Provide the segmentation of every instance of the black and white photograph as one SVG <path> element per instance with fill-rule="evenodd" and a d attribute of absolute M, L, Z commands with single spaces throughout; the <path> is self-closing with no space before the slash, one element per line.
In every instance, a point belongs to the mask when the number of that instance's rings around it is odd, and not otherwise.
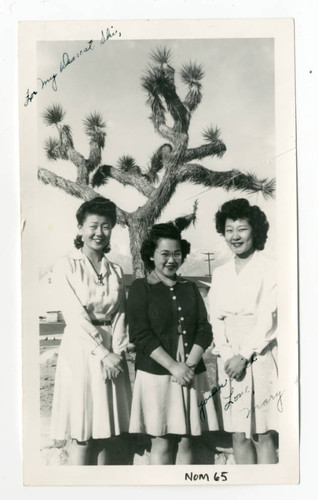
<path fill-rule="evenodd" d="M 19 95 L 21 180 L 24 475 L 25 485 L 103 485 L 294 484 L 298 482 L 298 381 L 296 161 L 293 22 L 289 19 L 243 20 L 21 22 L 19 28 Z"/>

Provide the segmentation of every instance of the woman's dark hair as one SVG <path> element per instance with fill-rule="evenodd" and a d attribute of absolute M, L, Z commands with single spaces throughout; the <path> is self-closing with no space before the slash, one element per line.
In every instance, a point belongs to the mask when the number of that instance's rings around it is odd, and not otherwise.
<path fill-rule="evenodd" d="M 151 260 L 157 247 L 158 241 L 161 238 L 176 240 L 180 242 L 180 246 L 182 255 L 182 264 L 186 257 L 190 252 L 191 246 L 189 242 L 181 238 L 181 234 L 178 228 L 172 223 L 163 223 L 161 224 L 157 224 L 152 227 L 150 231 L 149 236 L 142 244 L 140 253 L 147 270 L 153 270 L 155 266 L 153 260 Z"/>
<path fill-rule="evenodd" d="M 112 227 L 114 227 L 116 223 L 116 206 L 113 202 L 106 198 L 102 197 L 96 197 L 91 200 L 84 202 L 79 208 L 76 213 L 76 217 L 79 225 L 82 226 L 85 220 L 88 215 L 99 215 L 108 217 L 111 221 Z M 74 244 L 76 248 L 81 248 L 83 245 L 82 236 L 78 234 L 74 240 Z M 110 245 L 107 245 L 104 249 L 104 253 L 110 252 Z"/>
<path fill-rule="evenodd" d="M 266 242 L 269 225 L 265 214 L 257 205 L 251 206 L 246 198 L 237 199 L 231 200 L 223 204 L 220 209 L 216 214 L 215 219 L 217 232 L 224 236 L 226 220 L 229 219 L 235 220 L 242 219 L 246 219 L 251 226 L 253 231 L 253 245 L 256 250 L 263 250 Z"/>

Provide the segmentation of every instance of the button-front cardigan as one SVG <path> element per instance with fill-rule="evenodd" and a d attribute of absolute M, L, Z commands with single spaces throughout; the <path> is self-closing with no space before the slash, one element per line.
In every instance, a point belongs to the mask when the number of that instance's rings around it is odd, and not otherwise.
<path fill-rule="evenodd" d="M 187 359 L 194 343 L 201 346 L 205 352 L 212 342 L 212 331 L 211 326 L 207 319 L 207 312 L 202 298 L 195 283 L 179 278 L 176 284 L 170 287 L 161 282 L 150 284 L 145 277 L 134 281 L 131 287 L 128 299 L 127 309 L 130 341 L 136 345 L 136 369 L 159 375 L 171 373 L 151 358 L 151 353 L 160 346 L 174 359 L 176 359 L 179 338 L 181 334 L 184 342 L 184 351 Z M 202 358 L 194 370 L 196 374 L 206 371 Z"/>

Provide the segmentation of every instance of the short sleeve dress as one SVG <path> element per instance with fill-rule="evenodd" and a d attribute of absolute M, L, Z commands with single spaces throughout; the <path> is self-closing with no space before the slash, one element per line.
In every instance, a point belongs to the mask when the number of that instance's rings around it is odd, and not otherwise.
<path fill-rule="evenodd" d="M 147 278 L 134 280 L 130 290 L 127 307 L 130 338 L 136 346 L 136 378 L 134 388 L 129 433 L 145 433 L 152 436 L 164 436 L 168 434 L 198 436 L 204 431 L 219 430 L 218 422 L 213 400 L 210 396 L 211 390 L 203 359 L 196 366 L 194 379 L 191 387 L 184 387 L 175 382 L 169 371 L 164 368 L 150 357 L 151 353 L 160 346 L 177 361 L 185 362 L 194 344 L 200 345 L 205 351 L 212 343 L 212 333 L 204 303 L 195 283 L 179 278 L 174 285 L 168 286 L 159 279 L 153 271 Z M 206 402 L 204 416 L 201 410 L 202 401 Z"/>
<path fill-rule="evenodd" d="M 230 432 L 244 432 L 248 438 L 253 434 L 265 433 L 270 430 L 278 430 L 278 415 L 282 410 L 282 395 L 278 387 L 277 348 L 277 337 L 276 272 L 274 260 L 266 257 L 259 251 L 255 251 L 251 259 L 238 275 L 233 260 L 215 269 L 209 294 L 210 306 L 210 317 L 214 334 L 214 346 L 213 353 L 218 356 L 218 392 L 224 431 Z M 236 354 L 240 354 L 249 360 L 244 379 L 239 381 L 230 378 L 224 371 L 224 363 Z"/>
<path fill-rule="evenodd" d="M 75 250 L 71 255 L 57 263 L 54 272 L 54 283 L 66 325 L 59 351 L 55 381 L 51 423 L 51 438 L 58 440 L 72 438 L 82 442 L 91 439 L 104 439 L 128 431 L 131 401 L 131 389 L 127 365 L 123 355 L 128 343 L 128 336 L 125 315 L 125 289 L 123 271 L 117 264 L 112 263 L 104 256 L 102 260 L 101 273 L 103 277 L 103 284 L 99 283 L 95 271 L 86 256 L 79 250 Z M 104 380 L 101 359 L 97 354 L 100 344 L 110 351 L 122 356 L 124 371 L 114 380 Z"/>

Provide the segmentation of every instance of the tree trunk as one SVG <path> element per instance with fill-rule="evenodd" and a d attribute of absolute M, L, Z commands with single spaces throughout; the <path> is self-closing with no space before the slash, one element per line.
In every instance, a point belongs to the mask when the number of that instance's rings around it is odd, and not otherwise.
<path fill-rule="evenodd" d="M 154 222 L 153 220 L 149 226 L 149 219 L 143 217 L 142 219 L 135 215 L 130 215 L 128 222 L 128 226 L 130 245 L 130 250 L 132 258 L 133 278 L 140 278 L 145 276 L 145 267 L 143 262 L 141 258 L 140 251 L 142 243 L 148 236 L 148 231 Z"/>

